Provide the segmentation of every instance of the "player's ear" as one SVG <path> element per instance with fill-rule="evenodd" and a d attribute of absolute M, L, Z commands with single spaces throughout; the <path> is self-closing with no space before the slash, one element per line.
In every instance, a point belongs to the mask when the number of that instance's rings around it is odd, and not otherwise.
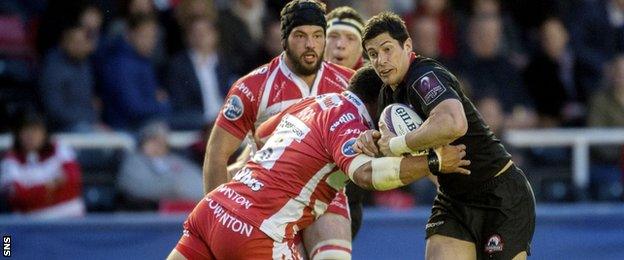
<path fill-rule="evenodd" d="M 411 37 L 408 37 L 403 44 L 403 48 L 408 51 L 411 52 L 412 50 L 412 42 Z"/>

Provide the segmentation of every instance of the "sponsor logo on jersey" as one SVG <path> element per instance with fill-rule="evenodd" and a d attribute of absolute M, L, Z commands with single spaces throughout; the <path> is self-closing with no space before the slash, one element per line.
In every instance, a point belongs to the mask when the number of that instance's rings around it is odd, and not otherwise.
<path fill-rule="evenodd" d="M 359 135 L 362 131 L 360 129 L 356 129 L 350 128 L 348 129 L 347 129 L 342 133 L 338 136 L 356 135 Z"/>
<path fill-rule="evenodd" d="M 260 67 L 256 69 L 249 73 L 250 76 L 254 75 L 263 74 L 267 72 L 268 70 L 268 65 L 267 65 Z"/>
<path fill-rule="evenodd" d="M 439 222 L 435 222 L 426 224 L 425 229 L 427 229 L 439 226 L 444 224 L 444 221 L 437 221 Z"/>
<path fill-rule="evenodd" d="M 225 118 L 231 121 L 234 121 L 240 118 L 243 114 L 244 110 L 244 106 L 242 100 L 236 95 L 231 95 L 226 102 L 223 109 L 223 114 Z"/>
<path fill-rule="evenodd" d="M 295 116 L 303 121 L 308 121 L 313 118 L 313 117 L 316 113 L 312 107 L 306 107 L 298 113 Z"/>
<path fill-rule="evenodd" d="M 226 185 L 222 185 L 218 187 L 217 191 L 221 193 L 229 199 L 236 203 L 243 206 L 247 209 L 252 208 L 250 207 L 254 204 L 245 197 L 241 195 L 237 192 L 229 187 L 225 186 Z"/>
<path fill-rule="evenodd" d="M 244 82 L 242 82 L 235 87 L 250 100 L 250 102 L 256 101 L 254 96 L 250 89 L 248 88 Z"/>
<path fill-rule="evenodd" d="M 289 137 L 294 139 L 299 142 L 309 133 L 310 129 L 302 120 L 289 114 L 284 116 L 278 125 L 273 135 L 277 134 L 287 134 Z"/>
<path fill-rule="evenodd" d="M 252 176 L 252 172 L 251 170 L 247 168 L 243 168 L 237 172 L 233 178 L 233 180 L 240 182 L 244 184 L 249 187 L 252 191 L 258 191 L 265 185 Z"/>
<path fill-rule="evenodd" d="M 445 92 L 446 92 L 446 88 L 438 78 L 433 71 L 429 71 L 419 78 L 413 83 L 411 87 L 415 90 L 422 100 L 424 101 L 425 105 L 429 105 L 439 97 Z"/>
<path fill-rule="evenodd" d="M 348 157 L 354 156 L 357 154 L 353 148 L 352 147 L 355 142 L 356 142 L 356 138 L 352 138 L 348 140 L 341 146 L 341 150 L 342 154 Z"/>
<path fill-rule="evenodd" d="M 396 111 L 396 113 L 406 125 L 409 131 L 411 131 L 415 130 L 418 126 L 412 119 L 407 112 L 404 107 L 398 107 L 395 111 Z"/>
<path fill-rule="evenodd" d="M 345 124 L 351 121 L 356 119 L 355 115 L 352 113 L 346 113 L 342 115 L 341 114 L 340 118 L 331 125 L 329 130 L 332 132 L 336 130 L 336 128 L 342 124 Z"/>
<path fill-rule="evenodd" d="M 338 95 L 336 94 L 325 94 L 323 95 L 317 96 L 315 99 L 316 101 L 320 106 L 322 110 L 327 110 L 332 108 L 341 106 L 342 105 L 342 101 Z"/>
<path fill-rule="evenodd" d="M 213 200 L 209 198 L 203 199 L 208 202 L 208 207 L 213 210 L 213 215 L 214 213 L 215 218 L 220 224 L 236 233 L 250 237 L 252 232 L 253 232 L 254 226 L 240 220 L 235 216 L 228 213 L 220 204 Z"/>
<path fill-rule="evenodd" d="M 352 93 L 348 91 L 347 92 L 343 92 L 345 97 L 350 101 L 357 106 L 362 106 L 364 105 L 359 98 Z"/>
<path fill-rule="evenodd" d="M 485 252 L 489 254 L 491 254 L 495 252 L 498 252 L 503 251 L 503 243 L 502 238 L 497 234 L 495 234 L 491 236 L 490 237 L 485 245 Z"/>

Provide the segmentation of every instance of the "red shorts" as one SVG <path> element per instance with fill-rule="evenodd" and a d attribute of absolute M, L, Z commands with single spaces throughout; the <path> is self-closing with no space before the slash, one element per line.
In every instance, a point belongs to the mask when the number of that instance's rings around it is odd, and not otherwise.
<path fill-rule="evenodd" d="M 326 211 L 326 213 L 331 213 L 339 215 L 344 217 L 350 220 L 350 212 L 349 208 L 348 199 L 345 193 L 345 189 L 341 189 L 343 190 L 338 191 L 335 197 L 329 205 Z"/>
<path fill-rule="evenodd" d="M 239 217 L 231 213 L 216 202 L 207 197 L 199 202 L 184 223 L 183 235 L 176 246 L 176 250 L 189 259 L 298 259 L 302 258 L 293 240 L 285 240 L 281 242 L 274 241 L 260 230 Z"/>

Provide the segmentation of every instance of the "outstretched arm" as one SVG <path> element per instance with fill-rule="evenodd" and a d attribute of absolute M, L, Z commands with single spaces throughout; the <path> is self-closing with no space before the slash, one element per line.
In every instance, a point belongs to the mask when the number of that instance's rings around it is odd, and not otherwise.
<path fill-rule="evenodd" d="M 373 158 L 363 154 L 359 154 L 351 163 L 347 172 L 352 181 L 359 186 L 365 189 L 386 190 L 397 188 L 411 183 L 433 173 L 430 170 L 431 159 L 428 155 L 400 157 L 393 157 Z M 453 173 L 470 174 L 470 171 L 463 167 L 470 165 L 470 161 L 462 159 L 466 154 L 464 145 L 452 146 L 448 145 L 437 149 L 434 156 L 438 161 L 439 172 L 443 174 Z"/>

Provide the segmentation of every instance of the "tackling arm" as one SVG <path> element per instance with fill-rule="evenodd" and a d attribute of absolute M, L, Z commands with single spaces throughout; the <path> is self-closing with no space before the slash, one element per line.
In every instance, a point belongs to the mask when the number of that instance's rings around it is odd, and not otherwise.
<path fill-rule="evenodd" d="M 356 184 L 364 189 L 387 190 L 397 188 L 406 185 L 426 176 L 431 174 L 429 161 L 427 155 L 420 156 L 392 157 L 373 158 L 363 154 L 359 154 L 351 163 L 347 172 L 351 180 Z M 435 153 L 438 158 L 440 173 L 451 173 L 469 174 L 471 173 L 463 167 L 470 165 L 470 161 L 462 159 L 466 154 L 464 145 L 452 146 L 448 145 L 437 149 Z"/>

